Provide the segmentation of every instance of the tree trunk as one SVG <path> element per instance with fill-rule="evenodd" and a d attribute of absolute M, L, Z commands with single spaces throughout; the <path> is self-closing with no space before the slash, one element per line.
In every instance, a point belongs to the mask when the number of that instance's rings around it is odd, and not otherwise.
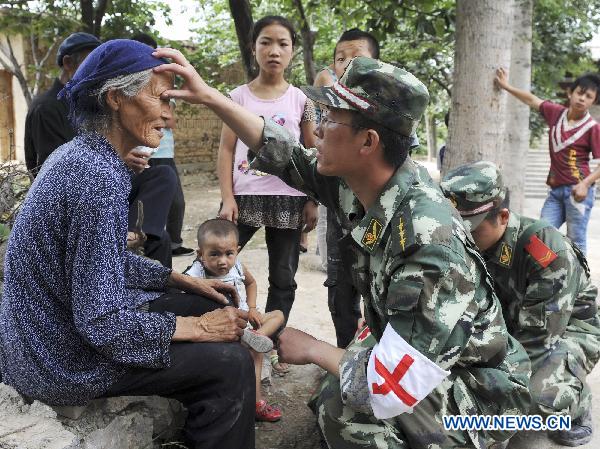
<path fill-rule="evenodd" d="M 81 20 L 84 26 L 83 32 L 84 31 L 91 34 L 95 33 L 94 32 L 94 11 L 93 0 L 80 0 L 81 16 Z"/>
<path fill-rule="evenodd" d="M 101 32 L 102 20 L 105 14 L 109 4 L 109 0 L 100 0 L 97 7 L 94 12 L 94 24 L 93 33 L 96 37 L 100 38 Z"/>
<path fill-rule="evenodd" d="M 110 0 L 99 0 L 96 8 L 95 9 L 93 0 L 80 0 L 81 14 L 81 20 L 84 25 L 84 31 L 94 35 L 100 39 L 102 20 L 108 7 Z"/>
<path fill-rule="evenodd" d="M 523 208 L 525 179 L 526 173 L 524 167 L 526 162 L 530 136 L 529 125 L 529 119 L 530 111 L 529 107 L 517 100 L 509 94 L 505 94 L 507 98 L 507 126 L 505 136 L 505 148 L 503 154 L 503 165 L 504 181 L 510 191 L 510 206 L 512 210 L 521 213 Z M 533 0 L 515 0 L 514 27 L 509 78 L 510 84 L 520 89 L 531 90 L 531 61 L 532 39 L 532 18 Z"/>
<path fill-rule="evenodd" d="M 252 12 L 249 0 L 228 0 L 231 14 L 234 20 L 237 37 L 243 63 L 248 81 L 250 81 L 256 77 L 257 73 L 253 66 L 252 45 L 252 31 L 253 25 Z"/>
<path fill-rule="evenodd" d="M 447 147 L 444 157 L 442 174 L 455 167 L 471 162 L 487 160 L 501 164 L 506 124 L 506 96 L 494 88 L 493 82 L 496 68 L 500 66 L 509 67 L 510 61 L 514 0 L 457 0 L 456 25 L 456 43 L 449 129 Z"/>
<path fill-rule="evenodd" d="M 306 84 L 312 86 L 316 76 L 316 70 L 313 57 L 313 50 L 315 39 L 315 35 L 316 33 L 310 30 L 310 26 L 306 17 L 303 5 L 301 0 L 292 0 L 299 13 L 300 19 L 300 27 L 302 39 L 303 55 L 304 65 L 306 80 Z"/>
<path fill-rule="evenodd" d="M 437 129 L 436 125 L 435 118 L 432 114 L 426 112 L 425 119 L 427 139 L 427 151 L 428 161 L 436 160 L 437 156 Z"/>

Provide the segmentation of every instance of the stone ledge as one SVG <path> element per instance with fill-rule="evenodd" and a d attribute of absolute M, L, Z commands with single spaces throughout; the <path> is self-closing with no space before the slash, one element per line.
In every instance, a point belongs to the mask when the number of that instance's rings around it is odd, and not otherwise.
<path fill-rule="evenodd" d="M 0 448 L 6 449 L 159 449 L 169 442 L 181 441 L 180 434 L 187 413 L 181 404 L 177 401 L 155 396 L 106 398 L 92 401 L 82 410 L 77 420 L 58 415 L 55 409 L 39 401 L 28 402 L 12 387 L 0 383 Z"/>

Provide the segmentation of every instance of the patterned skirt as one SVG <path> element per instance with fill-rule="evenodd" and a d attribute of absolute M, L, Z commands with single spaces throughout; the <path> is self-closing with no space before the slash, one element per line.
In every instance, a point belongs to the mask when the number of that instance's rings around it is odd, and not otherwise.
<path fill-rule="evenodd" d="M 235 199 L 237 203 L 239 213 L 238 218 L 238 222 L 249 226 L 258 227 L 262 226 L 283 229 L 299 229 L 302 225 L 302 213 L 307 197 L 303 196 L 271 195 L 236 195 Z"/>

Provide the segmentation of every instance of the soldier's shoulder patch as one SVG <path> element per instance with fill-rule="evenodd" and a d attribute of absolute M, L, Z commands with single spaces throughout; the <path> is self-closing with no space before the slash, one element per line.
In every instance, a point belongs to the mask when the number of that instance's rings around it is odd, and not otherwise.
<path fill-rule="evenodd" d="M 558 257 L 556 253 L 549 248 L 537 235 L 533 235 L 528 243 L 524 247 L 525 249 L 539 265 L 545 268 L 551 263 Z"/>
<path fill-rule="evenodd" d="M 513 251 L 512 247 L 509 245 L 503 242 L 501 246 L 500 254 L 498 262 L 502 265 L 507 266 L 505 267 L 510 267 L 512 261 Z"/>
<path fill-rule="evenodd" d="M 416 244 L 416 242 L 413 225 L 412 217 L 409 212 L 403 210 L 403 212 L 394 216 L 391 222 L 391 232 L 392 250 L 393 254 L 398 254 L 407 252 L 412 247 Z"/>
<path fill-rule="evenodd" d="M 373 250 L 379 239 L 383 231 L 383 224 L 376 218 L 371 218 L 368 226 L 363 235 L 361 240 L 362 244 L 366 246 L 369 250 Z"/>

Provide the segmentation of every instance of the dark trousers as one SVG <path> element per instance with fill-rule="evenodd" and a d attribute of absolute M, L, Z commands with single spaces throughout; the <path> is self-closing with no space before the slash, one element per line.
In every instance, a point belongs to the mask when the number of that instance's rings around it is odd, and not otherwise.
<path fill-rule="evenodd" d="M 180 247 L 183 241 L 181 235 L 185 211 L 185 202 L 184 195 L 179 175 L 173 158 L 150 158 L 149 163 L 150 167 L 159 166 L 169 166 L 174 170 L 176 177 L 175 191 L 167 219 L 166 228 L 170 237 L 172 250 L 173 249 Z"/>
<path fill-rule="evenodd" d="M 132 186 L 129 198 L 128 230 L 134 230 L 138 217 L 138 201 L 143 202 L 143 216 L 142 230 L 147 236 L 144 253 L 148 257 L 159 261 L 165 266 L 170 268 L 172 264 L 171 245 L 169 234 L 165 231 L 167 219 L 176 188 L 177 180 L 174 170 L 167 166 L 157 166 L 146 169 L 132 179 Z"/>
<path fill-rule="evenodd" d="M 295 297 L 295 291 L 297 287 L 295 276 L 298 267 L 299 257 L 299 246 L 301 229 L 284 229 L 265 227 L 265 238 L 267 246 L 269 261 L 269 285 L 267 301 L 265 311 L 281 310 L 287 322 Z M 240 235 L 239 245 L 243 248 L 259 228 L 242 224 L 238 224 Z"/>
<path fill-rule="evenodd" d="M 253 362 L 248 350 L 238 343 L 201 343 L 182 342 L 170 344 L 171 367 L 163 369 L 131 368 L 125 376 L 106 393 L 106 397 L 133 395 L 156 395 L 180 400 L 188 410 L 184 432 L 189 449 L 253 449 L 255 445 L 254 416 L 255 398 L 255 379 Z M 151 303 L 149 311 L 158 313 L 171 312 L 179 316 L 199 316 L 223 306 L 213 301 L 195 295 L 178 293 L 167 293 Z"/>
<path fill-rule="evenodd" d="M 357 322 L 361 315 L 360 306 L 360 295 L 353 285 L 349 275 L 344 268 L 341 260 L 338 241 L 343 237 L 341 226 L 333 214 L 327 211 L 327 231 L 326 235 L 327 249 L 327 278 L 324 285 L 328 288 L 328 304 L 336 332 L 337 344 L 339 348 L 346 348 L 353 338 L 357 328 Z"/>

